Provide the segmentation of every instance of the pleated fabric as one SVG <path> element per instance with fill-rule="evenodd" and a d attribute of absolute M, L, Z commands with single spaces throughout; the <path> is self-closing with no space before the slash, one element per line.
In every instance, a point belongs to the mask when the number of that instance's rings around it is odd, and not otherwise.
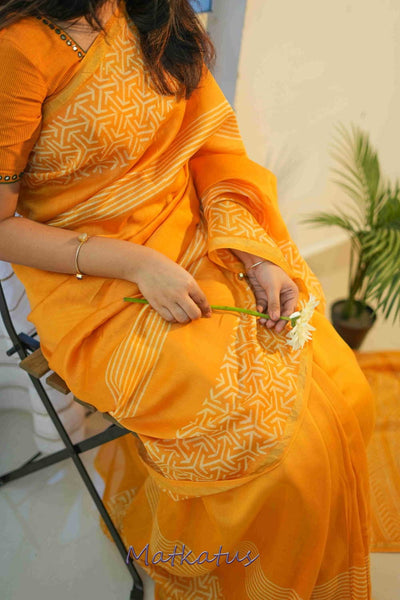
<path fill-rule="evenodd" d="M 101 448 L 95 462 L 105 481 L 105 498 L 126 542 L 156 582 L 156 599 L 178 600 L 285 599 L 353 600 L 370 599 L 369 558 L 370 518 L 366 453 L 375 415 L 371 389 L 350 348 L 343 342 L 325 317 L 326 302 L 321 284 L 294 244 L 279 210 L 275 175 L 247 157 L 234 112 L 206 67 L 199 86 L 188 100 L 159 95 L 153 88 L 141 54 L 138 33 L 121 6 L 63 85 L 41 101 L 40 134 L 34 140 L 23 172 L 18 214 L 56 227 L 143 244 L 161 252 L 191 272 L 212 304 L 255 308 L 255 297 L 246 279 L 238 277 L 244 266 L 229 249 L 243 250 L 278 264 L 298 285 L 300 310 L 312 294 L 320 301 L 312 317 L 314 338 L 296 352 L 287 344 L 286 331 L 278 334 L 259 325 L 252 315 L 215 311 L 211 319 L 201 319 L 187 324 L 167 323 L 148 305 L 125 303 L 124 296 L 141 297 L 137 284 L 123 280 L 87 276 L 79 282 L 73 275 L 53 273 L 14 264 L 13 268 L 25 286 L 32 310 L 28 318 L 35 324 L 48 365 L 64 379 L 76 397 L 111 415 L 140 438 L 130 436 Z M 12 32 L 21 38 L 27 20 L 13 26 Z"/>
<path fill-rule="evenodd" d="M 376 405 L 376 422 L 373 434 L 367 450 L 367 458 L 369 470 L 371 493 L 372 532 L 370 548 L 372 552 L 400 552 L 400 402 L 400 350 L 364 351 L 360 350 L 355 352 L 357 360 L 365 375 L 374 393 Z"/>
<path fill-rule="evenodd" d="M 106 482 L 104 500 L 120 531 L 131 557 L 141 555 L 138 562 L 156 582 L 156 600 L 164 599 L 303 600 L 347 600 L 371 598 L 369 566 L 370 514 L 370 493 L 365 450 L 374 426 L 375 406 L 368 384 L 356 374 L 353 351 L 337 336 L 329 322 L 318 314 L 313 340 L 312 376 L 307 403 L 297 434 L 293 437 L 286 453 L 276 466 L 232 489 L 209 494 L 197 487 L 197 496 L 189 499 L 175 500 L 154 480 L 141 456 L 140 442 L 133 436 L 127 436 L 103 446 L 96 457 L 95 466 Z M 182 564 L 182 554 L 195 565 Z M 212 562 L 199 565 L 195 562 L 214 558 Z M 176 556 L 173 567 L 169 557 Z M 218 553 L 223 554 L 217 564 Z"/>

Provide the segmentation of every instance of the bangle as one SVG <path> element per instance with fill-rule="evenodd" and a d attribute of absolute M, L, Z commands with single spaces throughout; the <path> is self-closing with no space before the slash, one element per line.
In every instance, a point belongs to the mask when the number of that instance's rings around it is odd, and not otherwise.
<path fill-rule="evenodd" d="M 77 248 L 75 256 L 75 271 L 76 271 L 75 275 L 78 280 L 82 279 L 84 275 L 79 269 L 78 262 L 78 258 L 80 250 L 83 244 L 88 241 L 89 237 L 87 233 L 80 233 L 78 237 L 79 242 L 80 242 Z"/>
<path fill-rule="evenodd" d="M 259 261 L 248 267 L 247 266 L 247 270 L 248 270 L 252 269 L 261 264 L 265 262 L 266 262 L 266 260 L 262 260 L 260 261 Z"/>

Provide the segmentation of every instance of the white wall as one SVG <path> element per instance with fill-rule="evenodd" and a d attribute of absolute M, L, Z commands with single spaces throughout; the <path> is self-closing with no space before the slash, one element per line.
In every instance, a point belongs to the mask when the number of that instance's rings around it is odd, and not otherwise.
<path fill-rule="evenodd" d="M 313 243 L 344 235 L 336 228 L 315 228 L 298 223 L 300 213 L 329 208 L 333 200 L 343 202 L 344 196 L 339 187 L 327 180 L 335 175 L 328 169 L 337 165 L 329 155 L 328 145 L 333 141 L 335 123 L 343 122 L 346 127 L 353 122 L 369 132 L 371 141 L 378 149 L 382 171 L 393 179 L 400 176 L 400 0 L 315 0 L 274 2 L 267 0 L 247 0 L 235 103 L 242 135 L 251 158 L 273 171 L 277 177 L 281 211 L 292 235 L 303 254 L 307 255 Z"/>
<path fill-rule="evenodd" d="M 213 72 L 214 75 L 229 102 L 233 105 L 236 91 L 238 65 L 241 49 L 242 32 L 247 0 L 213 0 L 213 11 L 208 14 L 207 24 L 207 28 L 216 45 L 217 58 Z"/>
<path fill-rule="evenodd" d="M 0 317 L 0 419 L 2 410 L 14 409 L 28 411 L 32 414 L 33 446 L 44 453 L 50 453 L 61 449 L 65 447 L 58 434 L 27 373 L 18 366 L 21 359 L 17 353 L 8 357 L 6 352 L 13 346 L 1 317 Z M 26 318 L 30 310 L 28 299 L 22 284 L 15 275 L 10 264 L 0 260 L 0 280 L 12 321 L 17 334 L 23 332 L 32 336 L 36 328 Z M 41 382 L 74 443 L 84 438 L 84 424 L 85 408 L 73 401 L 72 393 L 65 395 L 49 387 L 46 381 L 47 374 L 41 378 Z M 6 469 L 0 469 L 1 472 L 7 472 L 8 464 Z M 14 464 L 15 468 L 20 465 Z"/>

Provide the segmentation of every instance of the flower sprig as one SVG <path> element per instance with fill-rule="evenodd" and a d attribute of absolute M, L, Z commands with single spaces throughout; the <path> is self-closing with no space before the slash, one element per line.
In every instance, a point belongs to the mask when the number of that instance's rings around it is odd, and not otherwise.
<path fill-rule="evenodd" d="M 285 337 L 288 339 L 287 343 L 293 350 L 297 350 L 303 347 L 306 342 L 312 338 L 311 331 L 316 329 L 309 323 L 315 308 L 320 302 L 311 293 L 308 301 L 302 309 L 293 313 L 289 316 L 280 316 L 280 319 L 290 321 L 291 328 Z M 243 313 L 267 319 L 271 318 L 267 313 L 263 313 L 253 310 L 244 308 L 221 305 L 210 305 L 210 309 Z M 139 298 L 124 297 L 123 301 L 148 304 L 147 299 Z"/>

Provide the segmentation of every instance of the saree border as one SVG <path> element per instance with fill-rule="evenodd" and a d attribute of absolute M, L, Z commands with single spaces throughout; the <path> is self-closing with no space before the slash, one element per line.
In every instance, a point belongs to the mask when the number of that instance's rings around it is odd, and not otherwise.
<path fill-rule="evenodd" d="M 59 93 L 48 98 L 43 105 L 43 114 L 42 125 L 53 118 L 59 109 L 75 96 L 80 87 L 84 85 L 100 66 L 107 49 L 108 40 L 113 40 L 116 36 L 121 26 L 121 21 L 126 20 L 124 12 L 118 4 L 116 9 L 105 25 L 102 31 L 99 33 L 78 64 L 78 68 L 74 73 L 72 77 Z"/>
<path fill-rule="evenodd" d="M 207 481 L 196 481 L 180 479 L 168 479 L 145 461 L 146 452 L 139 436 L 139 457 L 142 463 L 161 490 L 168 493 L 176 500 L 215 494 L 234 489 L 268 473 L 279 466 L 285 459 L 291 448 L 303 422 L 308 406 L 308 400 L 311 387 L 313 351 L 312 340 L 310 340 L 303 349 L 300 361 L 298 379 L 299 383 L 295 402 L 287 419 L 285 430 L 281 438 L 269 455 L 264 467 L 246 476 L 230 479 Z"/>

